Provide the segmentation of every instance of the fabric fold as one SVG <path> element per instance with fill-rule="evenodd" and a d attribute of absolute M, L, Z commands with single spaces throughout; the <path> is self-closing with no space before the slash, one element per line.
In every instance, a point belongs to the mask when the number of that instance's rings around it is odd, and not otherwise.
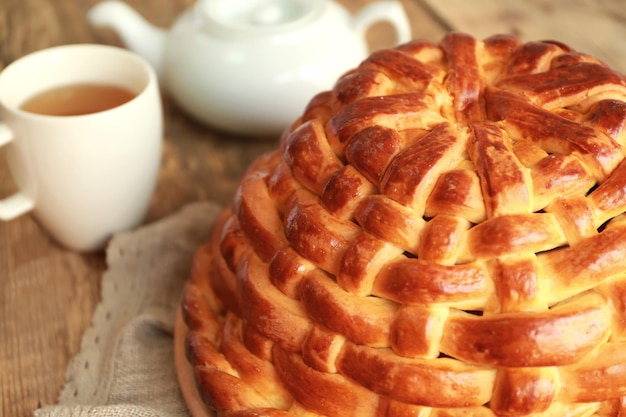
<path fill-rule="evenodd" d="M 103 274 L 101 287 L 102 299 L 93 314 L 92 325 L 84 332 L 80 350 L 68 366 L 65 386 L 59 396 L 58 404 L 46 405 L 34 412 L 35 417 L 187 417 L 189 414 L 178 385 L 174 360 L 173 332 L 182 289 L 190 273 L 192 257 L 195 251 L 208 237 L 211 227 L 220 207 L 210 201 L 190 204 L 171 216 L 133 231 L 119 233 L 113 237 L 107 249 L 107 271 Z"/>

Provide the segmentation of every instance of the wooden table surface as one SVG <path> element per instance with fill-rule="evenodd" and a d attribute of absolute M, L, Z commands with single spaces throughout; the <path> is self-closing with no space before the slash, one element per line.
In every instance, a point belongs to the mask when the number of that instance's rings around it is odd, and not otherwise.
<path fill-rule="evenodd" d="M 103 253 L 84 255 L 65 250 L 53 242 L 29 214 L 0 225 L 0 416 L 29 416 L 41 405 L 54 403 L 63 385 L 66 366 L 79 349 L 82 333 L 90 324 L 92 313 L 100 299 L 100 278 L 106 267 Z M 582 51 L 594 54 L 622 72 L 626 72 L 626 11 L 622 0 L 473 0 L 401 0 L 412 23 L 413 36 L 437 41 L 449 30 L 466 31 L 480 38 L 495 33 L 515 33 L 525 40 L 558 39 Z M 191 201 L 212 200 L 224 203 L 230 199 L 246 166 L 258 155 L 276 146 L 277 140 L 258 141 L 234 137 L 195 123 L 178 110 L 164 93 L 165 132 L 163 160 L 159 181 L 146 221 L 150 222 L 164 217 Z M 86 23 L 85 14 L 97 0 L 0 0 L 0 69 L 27 53 L 43 48 L 62 44 L 91 42 L 121 45 L 119 38 L 111 31 L 93 29 Z M 168 27 L 181 11 L 192 4 L 195 0 L 127 0 L 153 24 Z M 392 32 L 384 25 L 378 25 L 368 34 L 373 50 L 393 44 Z M 11 194 L 16 189 L 0 148 L 0 198 Z M 338 0 L 352 12 L 372 1 L 363 0 Z"/>

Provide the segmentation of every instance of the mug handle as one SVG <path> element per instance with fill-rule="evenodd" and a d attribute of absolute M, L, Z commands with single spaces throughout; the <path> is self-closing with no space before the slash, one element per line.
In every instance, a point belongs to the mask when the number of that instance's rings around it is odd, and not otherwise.
<path fill-rule="evenodd" d="M 0 199 L 0 220 L 7 221 L 11 220 L 33 209 L 34 207 L 34 201 L 22 192 L 18 191 L 12 195 L 3 199 Z M 14 138 L 13 134 L 6 124 L 0 122 L 0 147 L 9 144 Z"/>
<path fill-rule="evenodd" d="M 402 5 L 399 1 L 380 1 L 369 4 L 356 13 L 353 21 L 355 29 L 363 36 L 370 25 L 377 22 L 386 21 L 392 24 L 396 32 L 396 40 L 397 44 L 401 44 L 409 42 L 412 38 L 410 22 Z"/>

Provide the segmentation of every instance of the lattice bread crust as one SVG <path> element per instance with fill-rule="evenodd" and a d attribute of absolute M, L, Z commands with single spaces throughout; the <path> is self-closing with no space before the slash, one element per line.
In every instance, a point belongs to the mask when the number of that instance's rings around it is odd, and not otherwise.
<path fill-rule="evenodd" d="M 186 346 L 201 396 L 223 416 L 522 416 L 626 416 L 626 216 L 626 131 L 626 80 L 601 62 L 555 41 L 523 43 L 511 36 L 494 36 L 482 41 L 455 32 L 438 44 L 420 41 L 377 52 L 339 80 L 333 90 L 317 95 L 281 141 L 281 148 L 258 159 L 247 172 L 231 206 L 220 217 L 212 240 L 197 251 L 193 275 L 184 292 L 184 314 L 189 330 Z"/>

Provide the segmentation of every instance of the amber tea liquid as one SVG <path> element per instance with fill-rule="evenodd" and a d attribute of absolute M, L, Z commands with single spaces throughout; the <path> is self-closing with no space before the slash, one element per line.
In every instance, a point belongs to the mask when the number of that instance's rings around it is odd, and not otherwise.
<path fill-rule="evenodd" d="M 122 87 L 106 84 L 86 84 L 75 84 L 57 87 L 41 92 L 24 102 L 20 107 L 24 111 L 43 115 L 58 116 L 73 116 L 94 113 L 104 111 L 121 105 L 129 101 L 136 96 L 136 94 Z"/>

